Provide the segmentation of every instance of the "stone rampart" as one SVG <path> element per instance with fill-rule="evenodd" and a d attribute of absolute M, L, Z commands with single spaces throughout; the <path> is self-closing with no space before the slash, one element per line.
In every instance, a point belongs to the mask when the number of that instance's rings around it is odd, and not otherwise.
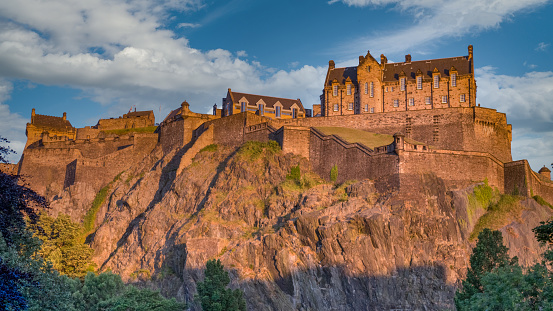
<path fill-rule="evenodd" d="M 538 195 L 553 205 L 553 182 L 540 175 L 532 170 L 527 160 L 521 160 L 519 161 L 515 161 L 505 164 L 505 192 L 507 193 L 524 195 L 530 197 Z"/>
<path fill-rule="evenodd" d="M 363 130 L 375 133 L 384 134 L 403 133 L 407 137 L 438 149 L 465 151 L 473 151 L 490 153 L 502 161 L 507 162 L 512 161 L 510 148 L 511 142 L 511 126 L 507 124 L 505 115 L 492 109 L 477 107 L 469 108 L 446 108 L 438 109 L 353 115 L 280 120 L 272 120 L 271 123 L 274 128 L 279 128 L 284 125 L 291 125 L 309 127 L 343 127 Z"/>

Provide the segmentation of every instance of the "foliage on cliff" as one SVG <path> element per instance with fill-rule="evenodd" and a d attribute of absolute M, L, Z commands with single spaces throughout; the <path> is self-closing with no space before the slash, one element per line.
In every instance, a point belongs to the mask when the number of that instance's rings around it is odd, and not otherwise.
<path fill-rule="evenodd" d="M 462 282 L 462 288 L 456 293 L 455 303 L 459 311 L 468 310 L 549 310 L 553 309 L 553 272 L 551 268 L 551 251 L 546 252 L 544 261 L 526 269 L 520 266 L 515 258 L 510 258 L 507 254 L 507 248 L 503 245 L 501 232 L 484 229 L 478 236 L 479 240 L 470 259 L 470 267 L 467 274 L 467 278 Z M 542 242 L 551 244 L 553 233 L 552 220 L 534 229 L 537 239 Z"/>
<path fill-rule="evenodd" d="M 84 231 L 84 227 L 77 223 L 72 222 L 69 216 L 62 214 L 56 218 L 50 217 L 45 213 L 41 213 L 39 221 L 35 225 L 31 225 L 31 228 L 35 234 L 42 242 L 40 254 L 43 258 L 51 263 L 54 269 L 63 274 L 73 277 L 84 277 L 88 271 L 93 271 L 95 266 L 91 260 L 94 251 L 90 246 L 84 243 L 84 238 L 82 238 Z"/>
<path fill-rule="evenodd" d="M 230 281 L 228 274 L 219 260 L 210 260 L 206 263 L 205 276 L 204 281 L 197 284 L 197 288 L 198 294 L 197 299 L 199 299 L 203 310 L 206 311 L 246 311 L 246 302 L 242 296 L 242 292 L 238 289 L 234 290 L 226 288 Z"/>

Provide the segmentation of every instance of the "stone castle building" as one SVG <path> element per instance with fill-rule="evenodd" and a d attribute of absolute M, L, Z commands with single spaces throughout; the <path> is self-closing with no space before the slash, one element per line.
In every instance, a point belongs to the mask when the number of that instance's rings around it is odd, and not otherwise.
<path fill-rule="evenodd" d="M 468 46 L 468 56 L 439 59 L 416 61 L 412 61 L 411 55 L 405 55 L 405 62 L 397 63 L 389 63 L 383 54 L 380 58 L 380 63 L 368 52 L 366 56 L 360 56 L 358 66 L 340 68 L 336 68 L 334 61 L 330 61 L 321 98 L 321 116 L 327 116 L 361 114 L 400 111 L 423 110 L 428 109 L 475 106 L 476 98 L 476 85 L 474 76 L 473 53 L 473 46 Z"/>
<path fill-rule="evenodd" d="M 234 114 L 248 111 L 253 112 L 261 116 L 267 117 L 271 119 L 279 119 L 302 118 L 306 117 L 306 112 L 302 104 L 300 99 L 293 99 L 281 98 L 259 95 L 234 92 L 229 88 L 226 96 L 222 102 L 223 111 L 222 116 L 229 116 Z"/>
<path fill-rule="evenodd" d="M 426 176 L 432 176 L 450 188 L 459 188 L 487 179 L 492 186 L 505 193 L 516 193 L 528 196 L 539 195 L 549 202 L 553 202 L 553 186 L 548 168 L 533 172 L 526 160 L 513 161 L 511 153 L 512 129 L 504 113 L 475 105 L 476 98 L 472 46 L 468 56 L 413 62 L 408 55 L 404 63 L 388 63 L 383 55 L 379 64 L 369 53 L 360 59 L 358 67 L 337 68 L 330 62 L 320 106 L 314 104 L 313 115 L 318 117 L 310 117 L 300 100 L 273 97 L 228 91 L 221 110 L 214 108 L 214 115 L 191 112 L 187 101 L 172 111 L 155 130 L 153 111 L 131 112 L 119 118 L 100 120 L 96 126 L 74 129 L 66 118 L 37 115 L 34 110 L 27 128 L 28 143 L 18 167 L 19 174 L 28 175 L 27 181 L 41 194 L 51 196 L 80 182 L 90 184 L 97 190 L 109 183 L 117 175 L 153 152 L 179 164 L 175 174 L 180 174 L 200 150 L 211 143 L 238 147 L 247 141 L 277 141 L 285 153 L 293 153 L 309 159 L 312 170 L 328 180 L 333 166 L 338 168 L 338 181 L 372 179 L 379 190 L 411 191 Z M 381 137 L 385 140 L 374 146 L 348 141 L 337 135 L 324 133 L 324 128 L 343 128 Z M 132 128 L 153 128 L 144 133 Z"/>

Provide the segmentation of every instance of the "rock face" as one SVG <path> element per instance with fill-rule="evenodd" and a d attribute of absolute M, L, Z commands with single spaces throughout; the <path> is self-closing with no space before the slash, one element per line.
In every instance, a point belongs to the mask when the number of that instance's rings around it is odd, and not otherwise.
<path fill-rule="evenodd" d="M 237 150 L 221 146 L 199 152 L 190 165 L 177 174 L 177 170 L 185 150 L 162 156 L 158 149 L 141 162 L 134 165 L 111 184 L 108 196 L 97 214 L 95 231 L 88 239 L 95 250 L 94 260 L 102 270 L 110 269 L 129 281 L 140 281 L 162 290 L 164 294 L 189 302 L 193 309 L 198 308 L 192 300 L 207 260 L 218 257 L 231 273 L 232 287 L 244 290 L 249 310 L 454 310 L 453 299 L 457 283 L 464 275 L 474 242 L 468 240 L 477 219 L 485 212 L 480 206 L 469 211 L 467 196 L 473 189 L 447 190 L 443 182 L 434 176 L 421 174 L 419 189 L 409 193 L 376 191 L 372 182 L 368 180 L 351 182 L 337 187 L 327 183 L 308 171 L 309 164 L 305 159 L 254 145 Z M 552 216 L 552 211 L 531 200 L 523 200 L 525 209 L 517 220 L 502 228 L 506 245 L 527 265 L 538 259 L 540 249 L 531 231 L 539 222 Z M 57 212 L 74 209 L 73 216 L 83 215 L 85 203 L 92 200 L 85 190 L 75 187 L 59 196 L 53 203 Z M 299 166 L 303 176 L 297 180 L 286 178 L 293 166 Z"/>

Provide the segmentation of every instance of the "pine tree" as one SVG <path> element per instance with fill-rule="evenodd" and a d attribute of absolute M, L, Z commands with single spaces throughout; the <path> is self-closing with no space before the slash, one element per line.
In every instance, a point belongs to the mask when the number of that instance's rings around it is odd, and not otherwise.
<path fill-rule="evenodd" d="M 238 289 L 234 290 L 226 288 L 230 281 L 228 274 L 219 260 L 209 260 L 206 264 L 205 277 L 204 281 L 197 284 L 198 295 L 195 298 L 200 300 L 203 311 L 246 311 L 246 303 L 243 297 L 243 293 Z"/>

